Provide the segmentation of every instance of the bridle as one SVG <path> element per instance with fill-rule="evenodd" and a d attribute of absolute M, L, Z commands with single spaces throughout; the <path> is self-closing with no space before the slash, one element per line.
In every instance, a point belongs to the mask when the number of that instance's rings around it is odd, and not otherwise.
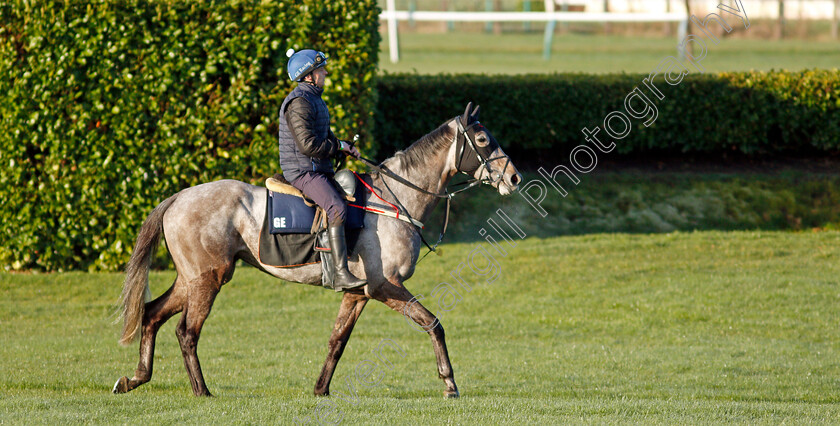
<path fill-rule="evenodd" d="M 471 176 L 481 167 L 487 172 L 487 177 L 481 178 L 472 178 L 464 182 L 457 183 L 445 188 L 442 193 L 435 193 L 419 187 L 387 168 L 363 157 L 358 157 L 366 165 L 416 191 L 439 198 L 450 199 L 457 194 L 482 183 L 492 185 L 502 180 L 504 171 L 510 163 L 510 158 L 504 155 L 488 158 L 497 147 L 498 143 L 489 143 L 484 147 L 478 147 L 468 133 L 476 127 L 485 129 L 477 120 L 464 127 L 459 116 L 453 119 L 458 126 L 454 136 L 454 142 L 456 146 L 456 171 Z M 507 159 L 501 171 L 493 170 L 489 163 L 502 158 Z M 451 192 L 450 187 L 466 185 L 466 187 Z M 474 159 L 469 156 L 469 152 L 475 154 Z M 484 172 L 479 175 L 481 177 Z"/>
<path fill-rule="evenodd" d="M 442 193 L 435 193 L 419 187 L 380 164 L 379 165 L 364 157 L 357 157 L 365 164 L 380 173 L 416 191 L 439 198 L 446 199 L 446 210 L 442 227 L 438 240 L 434 245 L 430 245 L 419 231 L 420 238 L 430 251 L 424 257 L 431 252 L 435 252 L 443 238 L 448 224 L 451 200 L 456 194 L 467 190 L 482 183 L 492 185 L 499 182 L 503 179 L 504 173 L 511 161 L 509 157 L 505 155 L 488 158 L 498 146 L 492 136 L 485 130 L 490 139 L 486 146 L 480 147 L 470 138 L 469 131 L 475 132 L 474 128 L 485 129 L 477 119 L 465 127 L 461 121 L 461 116 L 457 116 L 453 119 L 457 125 L 453 141 L 456 146 L 456 171 L 471 176 L 480 168 L 484 168 L 477 178 L 473 177 L 466 181 L 455 184 L 445 188 Z M 410 218 L 407 210 L 400 202 L 398 198 L 383 179 L 383 183 L 405 215 Z M 501 158 L 506 158 L 505 164 L 500 171 L 494 170 L 489 163 Z M 465 187 L 454 191 L 450 191 L 451 187 L 465 185 Z M 482 177 L 486 171 L 488 177 Z M 474 157 L 468 153 L 474 153 Z"/>
<path fill-rule="evenodd" d="M 492 185 L 499 182 L 503 179 L 503 174 L 510 162 L 510 157 L 503 155 L 497 157 L 488 158 L 497 147 L 499 146 L 477 119 L 465 128 L 457 116 L 455 120 L 458 126 L 458 130 L 455 135 L 456 153 L 457 160 L 456 165 L 456 170 L 469 176 L 473 176 L 479 168 L 483 168 L 483 172 L 479 174 L 479 178 L 473 178 L 472 180 Z M 469 137 L 469 131 L 476 127 L 480 129 L 484 129 L 490 138 L 486 146 L 480 147 Z M 503 171 L 493 170 L 488 163 L 502 158 L 506 159 L 505 165 L 500 169 Z M 466 158 L 467 162 L 465 166 L 465 156 L 468 152 L 467 148 L 468 146 L 477 158 Z M 487 178 L 481 178 L 485 170 L 487 173 Z"/>

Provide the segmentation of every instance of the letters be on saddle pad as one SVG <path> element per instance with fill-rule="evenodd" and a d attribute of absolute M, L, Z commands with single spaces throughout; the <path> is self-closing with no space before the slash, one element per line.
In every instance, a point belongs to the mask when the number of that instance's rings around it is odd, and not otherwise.
<path fill-rule="evenodd" d="M 272 234 L 309 234 L 315 215 L 315 208 L 306 205 L 302 198 L 296 196 L 268 191 L 268 202 L 271 219 L 270 225 Z"/>

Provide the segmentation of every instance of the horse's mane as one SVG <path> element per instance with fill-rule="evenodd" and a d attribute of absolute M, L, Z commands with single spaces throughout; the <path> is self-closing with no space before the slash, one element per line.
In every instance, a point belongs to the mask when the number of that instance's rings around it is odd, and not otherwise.
<path fill-rule="evenodd" d="M 397 152 L 391 157 L 385 160 L 382 164 L 393 166 L 393 162 L 397 161 L 400 169 L 404 170 L 411 169 L 428 161 L 429 158 L 435 154 L 447 144 L 452 141 L 452 136 L 448 121 L 436 129 L 425 135 L 405 149 Z"/>

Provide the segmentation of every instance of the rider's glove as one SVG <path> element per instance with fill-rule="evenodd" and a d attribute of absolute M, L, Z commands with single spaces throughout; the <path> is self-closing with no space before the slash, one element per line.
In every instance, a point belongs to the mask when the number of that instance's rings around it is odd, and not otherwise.
<path fill-rule="evenodd" d="M 354 157 L 359 158 L 360 154 L 358 150 L 350 143 L 346 141 L 340 140 L 340 150 Z"/>

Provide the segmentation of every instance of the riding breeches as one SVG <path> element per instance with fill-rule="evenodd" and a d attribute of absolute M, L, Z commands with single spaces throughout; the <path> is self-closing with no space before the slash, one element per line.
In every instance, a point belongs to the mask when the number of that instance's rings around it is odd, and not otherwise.
<path fill-rule="evenodd" d="M 291 182 L 291 185 L 302 191 L 304 195 L 312 200 L 326 211 L 329 224 L 344 223 L 347 212 L 347 207 L 344 201 L 339 195 L 338 191 L 333 184 L 330 178 L 325 174 L 313 172 L 306 172 Z"/>

